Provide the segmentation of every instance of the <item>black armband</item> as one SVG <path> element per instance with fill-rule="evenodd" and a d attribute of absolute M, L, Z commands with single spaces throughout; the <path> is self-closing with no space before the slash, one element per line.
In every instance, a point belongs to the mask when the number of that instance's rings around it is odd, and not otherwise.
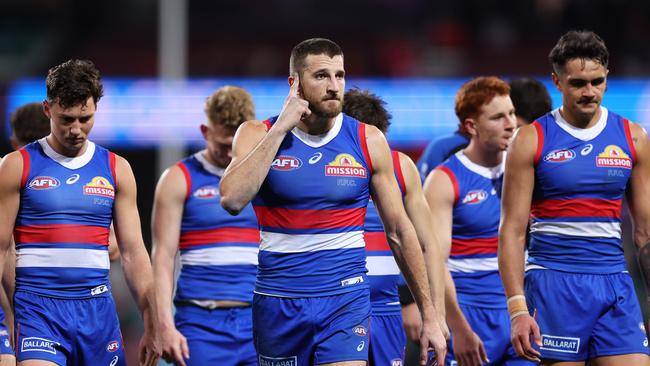
<path fill-rule="evenodd" d="M 408 305 L 415 302 L 414 298 L 408 286 L 406 285 L 401 285 L 399 286 L 398 287 L 398 291 L 400 300 L 400 304 L 403 306 Z"/>

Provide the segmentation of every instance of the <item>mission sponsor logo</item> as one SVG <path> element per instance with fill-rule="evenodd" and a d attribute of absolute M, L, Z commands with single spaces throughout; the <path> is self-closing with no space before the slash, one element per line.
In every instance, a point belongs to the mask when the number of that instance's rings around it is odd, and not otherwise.
<path fill-rule="evenodd" d="M 468 192 L 465 196 L 462 201 L 463 204 L 476 204 L 480 203 L 484 201 L 488 198 L 488 194 L 486 191 L 482 190 L 473 190 Z"/>
<path fill-rule="evenodd" d="M 194 191 L 193 196 L 194 197 L 200 199 L 211 199 L 219 196 L 218 186 L 213 186 L 209 185 L 207 186 L 203 186 Z"/>
<path fill-rule="evenodd" d="M 297 169 L 302 166 L 302 162 L 299 158 L 291 156 L 286 155 L 276 156 L 271 165 L 271 169 L 279 171 L 289 171 Z"/>
<path fill-rule="evenodd" d="M 96 176 L 88 183 L 83 186 L 83 193 L 86 195 L 101 196 L 105 197 L 114 198 L 115 194 L 115 190 L 107 178 L 100 176 Z"/>
<path fill-rule="evenodd" d="M 550 152 L 544 157 L 544 162 L 557 163 L 564 163 L 572 160 L 576 157 L 576 153 L 570 149 L 558 149 Z"/>
<path fill-rule="evenodd" d="M 367 172 L 365 168 L 359 163 L 355 159 L 352 155 L 345 153 L 341 154 L 338 154 L 334 160 L 328 163 L 325 167 L 325 176 L 337 176 L 354 177 L 363 178 L 367 177 Z"/>
<path fill-rule="evenodd" d="M 632 161 L 628 155 L 619 147 L 615 145 L 608 145 L 596 158 L 596 164 L 598 167 L 617 168 L 632 169 Z"/>
<path fill-rule="evenodd" d="M 39 176 L 34 178 L 29 182 L 28 187 L 35 190 L 43 190 L 52 189 L 56 188 L 60 186 L 59 180 L 53 177 L 47 176 Z"/>

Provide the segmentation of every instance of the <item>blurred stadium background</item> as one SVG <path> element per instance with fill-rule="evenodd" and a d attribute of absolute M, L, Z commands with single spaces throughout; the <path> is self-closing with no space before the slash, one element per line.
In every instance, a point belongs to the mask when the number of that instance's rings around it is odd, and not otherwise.
<path fill-rule="evenodd" d="M 605 39 L 610 51 L 610 81 L 603 105 L 648 127 L 650 119 L 650 2 L 641 0 L 437 0 L 334 0 L 326 1 L 304 0 L 231 1 L 147 0 L 80 1 L 74 0 L 1 0 L 0 5 L 0 118 L 0 155 L 10 151 L 7 126 L 10 112 L 20 104 L 45 98 L 44 79 L 48 68 L 71 58 L 87 58 L 95 62 L 105 78 L 105 96 L 98 105 L 97 120 L 91 138 L 126 157 L 134 168 L 139 188 L 138 200 L 145 240 L 150 250 L 150 214 L 155 184 L 162 169 L 203 144 L 197 125 L 203 121 L 203 101 L 212 91 L 225 84 L 241 85 L 253 93 L 258 119 L 277 114 L 287 91 L 286 79 L 290 49 L 299 41 L 315 36 L 330 38 L 343 46 L 349 87 L 368 88 L 385 99 L 394 118 L 389 137 L 391 144 L 417 158 L 428 141 L 454 130 L 457 122 L 452 109 L 455 92 L 466 79 L 479 75 L 495 75 L 506 78 L 531 75 L 546 83 L 556 107 L 562 102 L 550 82 L 547 54 L 560 35 L 570 29 L 592 29 Z M 134 361 L 141 324 L 117 264 L 112 277 L 130 361 Z M 627 257 L 633 257 L 629 221 L 625 229 Z M 637 274 L 635 262 L 630 262 L 630 270 Z"/>

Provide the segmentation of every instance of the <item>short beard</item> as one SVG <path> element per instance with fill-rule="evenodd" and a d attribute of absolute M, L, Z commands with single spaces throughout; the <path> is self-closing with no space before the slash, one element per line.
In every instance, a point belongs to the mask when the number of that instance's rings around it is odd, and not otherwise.
<path fill-rule="evenodd" d="M 320 118 L 333 118 L 339 115 L 342 111 L 342 102 L 340 102 L 337 108 L 325 108 L 323 104 L 314 104 L 310 102 L 309 104 L 309 108 L 314 115 Z"/>

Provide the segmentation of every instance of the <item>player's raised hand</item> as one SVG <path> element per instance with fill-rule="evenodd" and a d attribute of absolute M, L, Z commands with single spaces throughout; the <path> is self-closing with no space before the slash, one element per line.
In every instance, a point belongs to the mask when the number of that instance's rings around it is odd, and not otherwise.
<path fill-rule="evenodd" d="M 540 354 L 533 346 L 531 340 L 541 347 L 541 336 L 539 326 L 533 317 L 528 314 L 517 315 L 512 321 L 511 326 L 511 339 L 513 347 L 519 356 L 528 360 L 536 362 L 540 362 Z"/>
<path fill-rule="evenodd" d="M 286 99 L 281 112 L 274 126 L 281 129 L 285 132 L 287 132 L 294 128 L 303 118 L 305 118 L 311 114 L 309 107 L 309 103 L 304 99 L 300 93 L 300 83 L 299 76 L 297 73 L 293 75 L 293 81 L 291 82 L 289 94 Z"/>
<path fill-rule="evenodd" d="M 420 337 L 420 365 L 427 365 L 428 357 L 428 352 L 432 350 L 435 352 L 435 360 L 438 365 L 444 365 L 447 349 L 447 342 L 443 333 L 440 328 L 439 324 L 435 321 L 423 321 Z"/>

